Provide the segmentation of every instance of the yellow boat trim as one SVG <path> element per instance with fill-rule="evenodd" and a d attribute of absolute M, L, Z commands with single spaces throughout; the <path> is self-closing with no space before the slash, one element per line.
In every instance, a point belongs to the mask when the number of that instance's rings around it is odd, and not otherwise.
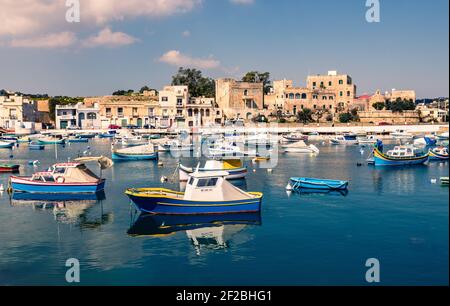
<path fill-rule="evenodd" d="M 392 158 L 382 153 L 376 148 L 374 148 L 374 156 L 387 161 L 393 161 L 412 160 L 418 160 L 423 159 L 428 156 L 428 154 L 418 157 L 410 157 L 400 158 L 402 157 L 396 158 Z"/>
<path fill-rule="evenodd" d="M 184 200 L 178 196 L 184 196 L 184 192 L 180 192 L 168 189 L 162 188 L 130 188 L 125 191 L 125 194 L 138 197 L 151 198 L 164 198 L 169 199 Z M 259 199 L 263 197 L 263 193 L 259 192 L 246 192 L 249 194 L 253 195 L 255 199 Z M 197 202 L 220 202 L 218 201 L 194 201 Z M 164 195 L 164 193 L 169 194 L 173 194 L 176 196 Z M 146 194 L 146 192 L 155 192 L 155 193 L 150 194 Z M 157 193 L 156 192 L 159 192 L 159 194 Z"/>

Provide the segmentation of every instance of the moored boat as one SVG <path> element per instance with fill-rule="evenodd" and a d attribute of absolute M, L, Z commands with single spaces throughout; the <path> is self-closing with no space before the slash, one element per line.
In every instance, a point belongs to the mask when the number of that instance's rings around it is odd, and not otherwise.
<path fill-rule="evenodd" d="M 226 179 L 240 179 L 245 177 L 247 173 L 247 168 L 243 166 L 240 159 L 225 159 L 221 160 L 207 160 L 203 168 L 186 167 L 180 163 L 179 166 L 179 180 L 183 182 L 189 180 L 189 174 L 196 172 L 207 172 L 226 171 L 229 173 L 226 177 Z"/>
<path fill-rule="evenodd" d="M 65 144 L 65 139 L 63 138 L 47 137 L 43 137 L 45 138 L 41 138 L 37 139 L 37 142 L 40 144 L 45 144 L 43 145 L 50 144 Z"/>
<path fill-rule="evenodd" d="M 12 148 L 14 146 L 14 142 L 12 142 L 0 140 L 0 148 Z"/>
<path fill-rule="evenodd" d="M 432 146 L 436 145 L 437 140 L 429 137 L 419 137 L 414 139 L 413 144 L 414 146 L 419 147 Z"/>
<path fill-rule="evenodd" d="M 173 141 L 168 141 L 164 143 L 160 143 L 158 146 L 158 151 L 162 152 L 187 151 L 193 151 L 194 149 L 194 145 L 190 143 L 183 143 L 177 140 L 171 140 Z"/>
<path fill-rule="evenodd" d="M 20 165 L 8 163 L 0 163 L 0 173 L 9 172 L 18 172 L 20 167 Z"/>
<path fill-rule="evenodd" d="M 437 148 L 429 149 L 429 160 L 449 160 L 449 155 L 448 148 L 446 147 L 435 147 Z"/>
<path fill-rule="evenodd" d="M 301 133 L 289 133 L 291 134 L 284 135 L 283 134 L 282 139 L 287 142 L 291 142 L 306 141 L 308 140 L 308 136 Z"/>
<path fill-rule="evenodd" d="M 41 150 L 45 149 L 45 145 L 37 143 L 38 142 L 30 142 L 28 146 L 29 148 L 29 150 Z"/>
<path fill-rule="evenodd" d="M 304 141 L 302 140 L 287 145 L 283 145 L 282 148 L 283 148 L 285 152 L 292 153 L 313 153 L 317 154 L 320 152 L 318 148 L 314 145 L 310 144 L 311 145 L 306 145 Z"/>
<path fill-rule="evenodd" d="M 441 185 L 448 186 L 449 184 L 449 177 L 440 177 L 440 181 Z"/>
<path fill-rule="evenodd" d="M 408 139 L 412 139 L 413 137 L 414 136 L 410 133 L 406 131 L 401 129 L 398 129 L 396 130 L 390 134 L 392 138 L 397 139 L 403 140 Z"/>
<path fill-rule="evenodd" d="M 158 152 L 154 148 L 154 144 L 145 144 L 147 145 L 133 146 L 128 148 L 118 149 L 112 151 L 112 160 L 151 160 L 158 158 Z"/>
<path fill-rule="evenodd" d="M 421 164 L 425 163 L 428 159 L 428 152 L 424 154 L 416 154 L 413 146 L 396 146 L 393 150 L 389 150 L 387 153 L 383 153 L 378 147 L 374 147 L 373 151 L 374 161 L 374 166 L 393 166 L 414 165 Z"/>
<path fill-rule="evenodd" d="M 234 186 L 224 178 L 229 175 L 227 171 L 219 171 L 215 172 L 195 172 L 191 174 L 184 193 L 162 188 L 133 188 L 127 189 L 125 193 L 141 212 L 157 214 L 220 214 L 250 212 L 257 212 L 261 210 L 262 193 L 256 192 L 246 192 Z"/>
<path fill-rule="evenodd" d="M 10 177 L 10 184 L 13 192 L 46 193 L 95 193 L 103 190 L 105 185 L 105 179 L 101 179 L 88 169 L 84 163 L 72 162 L 67 163 L 58 163 L 53 165 L 48 171 L 36 172 L 31 177 L 13 176 Z"/>
<path fill-rule="evenodd" d="M 358 144 L 362 145 L 371 144 L 375 144 L 377 142 L 377 138 L 376 135 L 370 135 L 363 137 L 359 137 L 357 138 Z"/>
<path fill-rule="evenodd" d="M 88 142 L 90 138 L 83 138 L 80 136 L 75 136 L 73 137 L 69 137 L 67 141 L 70 143 L 86 143 Z"/>
<path fill-rule="evenodd" d="M 355 134 L 345 134 L 341 135 L 338 135 L 333 138 L 330 139 L 331 144 L 338 145 L 354 145 L 358 143 L 358 141 Z"/>
<path fill-rule="evenodd" d="M 286 188 L 288 190 L 295 190 L 303 188 L 306 189 L 332 190 L 346 190 L 348 186 L 348 181 L 340 180 L 335 180 L 315 178 L 295 177 L 291 177 L 289 182 Z"/>

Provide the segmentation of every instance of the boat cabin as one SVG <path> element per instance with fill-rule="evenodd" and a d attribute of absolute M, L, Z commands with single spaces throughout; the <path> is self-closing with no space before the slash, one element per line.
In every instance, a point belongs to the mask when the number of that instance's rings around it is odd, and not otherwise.
<path fill-rule="evenodd" d="M 47 171 L 34 173 L 32 177 L 33 181 L 51 182 L 64 183 L 79 183 L 94 182 L 98 182 L 100 179 L 82 163 L 59 163 L 54 165 Z"/>
<path fill-rule="evenodd" d="M 189 175 L 189 178 L 184 195 L 184 200 L 197 201 L 228 201 L 241 200 L 246 198 L 250 199 L 254 198 L 254 196 L 243 191 L 234 186 L 224 178 L 230 174 L 226 171 L 216 171 L 212 172 L 195 172 Z"/>
<path fill-rule="evenodd" d="M 391 157 L 415 157 L 415 152 L 413 148 L 408 146 L 397 146 L 392 150 L 390 150 L 385 154 Z"/>

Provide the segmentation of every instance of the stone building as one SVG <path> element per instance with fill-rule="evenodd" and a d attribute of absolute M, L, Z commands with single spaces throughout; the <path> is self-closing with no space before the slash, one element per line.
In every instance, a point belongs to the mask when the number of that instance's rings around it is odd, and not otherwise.
<path fill-rule="evenodd" d="M 179 126 L 183 126 L 185 121 L 184 114 L 184 110 L 189 100 L 189 93 L 188 86 L 165 86 L 159 93 L 159 104 L 161 111 L 160 125 L 166 127 Z"/>
<path fill-rule="evenodd" d="M 222 111 L 217 105 L 214 98 L 196 97 L 198 98 L 191 98 L 186 106 L 185 113 L 185 117 L 187 121 L 187 127 L 196 127 L 212 125 L 217 124 L 222 124 L 222 118 L 223 120 Z"/>
<path fill-rule="evenodd" d="M 136 96 L 111 96 L 93 97 L 85 98 L 84 103 L 88 106 L 93 106 L 96 102 L 99 107 L 99 112 L 101 120 L 101 127 L 106 128 L 111 124 L 121 126 L 134 125 L 139 126 L 150 125 L 157 126 L 159 125 L 160 109 L 157 95 L 140 95 Z"/>
<path fill-rule="evenodd" d="M 7 129 L 14 129 L 26 122 L 37 122 L 38 112 L 37 106 L 35 102 L 16 94 L 12 94 L 7 96 L 0 96 L 0 127 L 3 127 Z"/>
<path fill-rule="evenodd" d="M 263 82 L 256 83 L 244 82 L 234 80 L 234 79 L 225 78 L 216 80 L 216 102 L 222 110 L 224 115 L 229 119 L 238 118 L 242 118 L 248 120 L 255 116 L 264 110 L 264 99 Z"/>
<path fill-rule="evenodd" d="M 389 93 L 388 91 L 385 96 L 386 98 L 392 101 L 394 101 L 398 99 L 405 100 L 411 100 L 415 102 L 416 100 L 416 94 L 414 90 L 401 90 L 391 89 L 393 90 Z"/>
<path fill-rule="evenodd" d="M 88 106 L 81 102 L 76 104 L 62 105 L 57 105 L 55 109 L 55 120 L 57 129 L 63 129 L 73 127 L 84 129 L 97 129 L 101 128 L 100 110 L 98 102 Z"/>
<path fill-rule="evenodd" d="M 307 77 L 307 88 L 312 91 L 317 90 L 325 90 L 334 94 L 335 99 L 336 103 L 336 108 L 345 111 L 349 109 L 349 105 L 353 102 L 356 96 L 356 86 L 353 82 L 352 78 L 348 75 L 344 74 L 340 75 L 335 71 L 328 71 L 328 75 L 311 75 Z"/>

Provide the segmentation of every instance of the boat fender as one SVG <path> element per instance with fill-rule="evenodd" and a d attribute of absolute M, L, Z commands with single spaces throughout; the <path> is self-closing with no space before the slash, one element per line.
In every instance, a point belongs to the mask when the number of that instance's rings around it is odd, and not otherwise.
<path fill-rule="evenodd" d="M 161 167 L 163 167 L 163 162 L 158 162 L 158 166 Z"/>
<path fill-rule="evenodd" d="M 165 176 L 162 176 L 160 180 L 161 180 L 161 183 L 167 182 L 168 180 L 169 179 Z"/>
<path fill-rule="evenodd" d="M 287 192 L 288 191 L 292 191 L 293 189 L 290 183 L 288 183 L 286 187 Z"/>
<path fill-rule="evenodd" d="M 253 169 L 253 172 L 256 172 L 256 169 Z"/>
<path fill-rule="evenodd" d="M 4 191 L 4 187 L 3 184 L 0 184 L 0 192 L 3 192 Z"/>
<path fill-rule="evenodd" d="M 433 184 L 436 184 L 437 180 L 436 178 L 433 178 L 429 181 Z"/>
<path fill-rule="evenodd" d="M 65 178 L 61 176 L 60 176 L 56 178 L 56 182 L 59 183 L 64 183 L 65 182 Z"/>
<path fill-rule="evenodd" d="M 272 173 L 273 169 L 269 168 L 267 170 L 268 173 Z"/>

